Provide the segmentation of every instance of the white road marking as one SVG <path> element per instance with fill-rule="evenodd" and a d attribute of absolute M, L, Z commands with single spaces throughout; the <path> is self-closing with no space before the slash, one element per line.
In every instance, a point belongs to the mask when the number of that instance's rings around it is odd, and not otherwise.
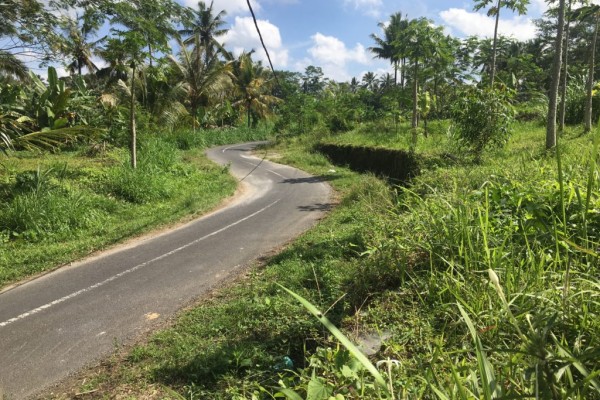
<path fill-rule="evenodd" d="M 4 322 L 0 322 L 0 328 L 1 328 L 40 312 L 97 288 L 105 285 L 125 275 L 129 274 L 138 270 L 155 262 L 165 258 L 183 250 L 208 238 L 218 234 L 239 224 L 263 212 L 282 200 L 278 199 L 270 204 L 255 212 L 228 225 L 222 228 L 186 244 L 157 257 L 121 272 L 100 282 L 80 290 L 21 314 Z"/>

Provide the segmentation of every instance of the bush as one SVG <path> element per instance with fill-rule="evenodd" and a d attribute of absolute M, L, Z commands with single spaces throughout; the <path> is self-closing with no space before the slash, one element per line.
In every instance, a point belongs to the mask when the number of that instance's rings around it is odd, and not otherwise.
<path fill-rule="evenodd" d="M 481 159 L 484 150 L 504 146 L 507 142 L 511 133 L 510 126 L 514 118 L 514 109 L 510 103 L 511 93 L 508 89 L 486 88 L 482 89 L 473 87 L 465 91 L 462 95 L 458 97 L 452 110 L 453 132 L 455 137 L 461 145 L 469 149 L 474 155 L 478 163 Z"/>
<path fill-rule="evenodd" d="M 50 190 L 34 191 L 17 194 L 11 201 L 3 207 L 3 211 L 0 217 L 0 225 L 5 233 L 14 238 L 21 238 L 31 241 L 37 241 L 51 236 L 71 234 L 79 229 L 92 226 L 99 221 L 100 214 L 93 210 L 92 201 L 89 197 L 82 194 L 69 192 L 59 188 Z"/>
<path fill-rule="evenodd" d="M 113 169 L 106 184 L 108 192 L 123 200 L 133 203 L 142 204 L 159 200 L 170 196 L 169 180 L 164 173 L 158 173 L 154 172 L 150 169 L 141 167 L 134 170 L 129 167 L 124 165 Z"/>

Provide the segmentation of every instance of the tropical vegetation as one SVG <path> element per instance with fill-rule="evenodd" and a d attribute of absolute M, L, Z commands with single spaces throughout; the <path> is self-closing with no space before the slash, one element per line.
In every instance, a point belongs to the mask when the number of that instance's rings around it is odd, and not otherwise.
<path fill-rule="evenodd" d="M 473 7 L 495 17 L 496 27 L 493 38 L 454 38 L 428 19 L 395 13 L 374 28 L 370 50 L 374 57 L 389 61 L 391 74 L 366 73 L 343 83 L 326 78 L 321 67 L 312 65 L 299 72 L 269 70 L 255 59 L 254 48 L 233 54 L 221 40 L 227 30 L 225 13 L 202 1 L 190 9 L 172 0 L 100 1 L 59 0 L 54 2 L 4 0 L 0 7 L 0 113 L 0 284 L 7 284 L 68 261 L 136 233 L 210 208 L 234 190 L 226 169 L 211 166 L 200 153 L 208 145 L 269 137 L 280 162 L 292 164 L 330 181 L 339 200 L 328 218 L 272 259 L 179 318 L 168 329 L 81 377 L 80 385 L 64 389 L 65 397 L 86 392 L 99 397 L 351 399 L 416 398 L 460 399 L 483 398 L 600 399 L 599 176 L 600 131 L 594 125 L 600 114 L 596 58 L 600 14 L 597 6 L 584 1 L 558 0 L 538 22 L 537 37 L 524 42 L 497 34 L 501 12 L 527 13 L 528 0 L 473 1 Z M 384 149 L 398 157 L 408 157 L 417 166 L 407 182 L 350 170 L 354 160 L 335 164 L 317 149 L 334 148 Z M 31 72 L 22 57 L 24 51 L 48 69 L 43 78 Z M 60 64 L 69 75 L 59 77 Z"/>

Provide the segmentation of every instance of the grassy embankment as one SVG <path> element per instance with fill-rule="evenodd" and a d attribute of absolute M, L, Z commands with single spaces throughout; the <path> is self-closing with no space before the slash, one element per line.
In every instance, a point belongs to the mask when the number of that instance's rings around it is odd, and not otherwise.
<path fill-rule="evenodd" d="M 174 134 L 154 135 L 142 134 L 139 152 L 139 168 L 134 171 L 128 166 L 128 152 L 124 149 L 83 148 L 55 153 L 12 152 L 0 160 L 0 287 L 18 280 L 72 261 L 94 251 L 162 226 L 208 211 L 234 192 L 236 183 L 225 168 L 216 166 L 204 156 L 203 149 L 214 145 L 264 139 L 266 131 L 233 130 L 184 132 Z"/>
<path fill-rule="evenodd" d="M 487 158 L 480 166 L 463 160 L 441 130 L 418 144 L 425 158 L 421 173 L 408 188 L 391 188 L 379 180 L 330 165 L 324 157 L 311 151 L 313 138 L 291 140 L 275 148 L 282 161 L 328 178 L 339 193 L 340 203 L 328 218 L 264 266 L 255 268 L 247 277 L 196 308 L 181 315 L 174 326 L 82 377 L 74 392 L 93 391 L 93 397 L 116 397 L 220 399 L 241 398 L 378 399 L 393 391 L 395 398 L 570 398 L 589 399 L 600 398 L 600 314 L 600 281 L 598 277 L 598 255 L 600 224 L 597 153 L 590 136 L 576 137 L 577 129 L 561 138 L 561 158 L 543 152 L 544 128 L 521 124 L 507 149 Z M 371 337 L 376 353 L 371 357 L 389 384 L 382 388 L 319 323 L 277 284 L 284 285 L 312 301 L 351 338 Z M 398 142 L 397 134 L 371 133 L 371 129 L 328 139 L 335 142 L 382 145 Z M 405 129 L 399 139 L 410 136 Z"/>

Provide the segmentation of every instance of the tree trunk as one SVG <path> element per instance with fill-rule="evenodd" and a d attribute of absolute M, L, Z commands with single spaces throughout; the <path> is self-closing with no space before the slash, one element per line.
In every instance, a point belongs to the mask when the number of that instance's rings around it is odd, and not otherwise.
<path fill-rule="evenodd" d="M 136 131 L 135 108 L 135 79 L 136 71 L 135 64 L 133 64 L 132 73 L 131 85 L 130 104 L 130 129 L 131 141 L 130 145 L 131 161 L 131 165 L 134 170 L 137 166 L 136 141 Z"/>
<path fill-rule="evenodd" d="M 414 68 L 413 85 L 412 91 L 413 99 L 412 122 L 411 128 L 416 129 L 418 125 L 418 69 L 419 65 L 417 60 L 415 60 Z"/>
<path fill-rule="evenodd" d="M 248 101 L 247 106 L 247 124 L 248 128 L 251 128 L 251 105 Z"/>
<path fill-rule="evenodd" d="M 596 16 L 596 20 L 595 25 L 594 34 L 591 46 L 590 56 L 589 61 L 589 67 L 587 83 L 586 105 L 585 110 L 584 121 L 585 125 L 584 132 L 587 133 L 591 131 L 592 127 L 592 112 L 593 94 L 594 78 L 595 56 L 595 51 L 597 40 L 598 34 L 599 20 L 600 16 Z"/>
<path fill-rule="evenodd" d="M 560 82 L 560 76 L 562 61 L 562 52 L 564 28 L 565 10 L 565 0 L 559 0 L 557 36 L 555 42 L 555 51 L 552 68 L 552 76 L 551 85 L 549 93 L 549 102 L 546 132 L 546 149 L 551 149 L 555 147 L 557 143 L 556 132 L 557 101 L 558 97 L 558 89 Z"/>
<path fill-rule="evenodd" d="M 567 88 L 568 72 L 568 63 L 569 41 L 569 37 L 571 17 L 572 0 L 569 0 L 567 18 L 565 30 L 564 50 L 563 58 L 564 56 L 563 68 L 562 85 L 561 100 L 559 108 L 559 124 L 558 131 L 563 132 L 565 127 L 566 105 Z"/>
<path fill-rule="evenodd" d="M 413 101 L 412 120 L 411 124 L 412 128 L 412 138 L 411 151 L 414 151 L 416 149 L 417 141 L 418 114 L 418 68 L 419 64 L 418 63 L 418 59 L 416 59 L 414 64 L 413 83 L 412 93 Z"/>
<path fill-rule="evenodd" d="M 197 106 L 194 105 L 190 108 L 192 108 L 192 122 L 193 132 L 195 135 L 196 131 L 196 122 L 197 110 Z"/>
<path fill-rule="evenodd" d="M 496 11 L 496 15 L 494 32 L 493 43 L 492 56 L 492 60 L 490 82 L 490 86 L 493 87 L 495 78 L 496 69 L 497 37 L 499 21 L 500 12 L 501 0 L 498 0 Z"/>
<path fill-rule="evenodd" d="M 404 88 L 405 86 L 405 71 L 406 59 L 402 57 L 400 69 L 401 75 L 401 87 Z"/>
<path fill-rule="evenodd" d="M 149 42 L 148 45 L 148 49 L 149 65 L 151 69 L 153 65 L 152 61 L 153 57 L 153 51 L 152 46 Z"/>

